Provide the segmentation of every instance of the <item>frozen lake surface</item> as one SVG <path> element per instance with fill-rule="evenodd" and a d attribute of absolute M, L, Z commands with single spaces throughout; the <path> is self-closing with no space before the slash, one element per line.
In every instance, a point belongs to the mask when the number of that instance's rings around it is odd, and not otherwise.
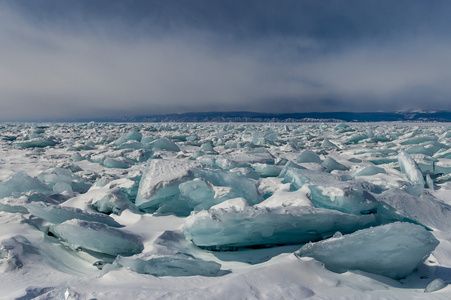
<path fill-rule="evenodd" d="M 451 126 L 446 124 L 386 123 L 333 124 L 177 123 L 112 124 L 91 122 L 84 124 L 0 124 L 0 299 L 356 299 L 451 299 L 451 188 Z"/>

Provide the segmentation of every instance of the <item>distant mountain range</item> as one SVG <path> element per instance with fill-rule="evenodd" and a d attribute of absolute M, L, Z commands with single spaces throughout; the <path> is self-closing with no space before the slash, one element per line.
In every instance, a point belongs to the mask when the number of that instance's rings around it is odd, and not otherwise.
<path fill-rule="evenodd" d="M 447 111 L 402 111 L 398 112 L 320 112 L 298 113 L 284 113 L 280 114 L 270 113 L 242 112 L 194 112 L 178 114 L 153 115 L 143 116 L 126 116 L 96 119 L 93 121 L 104 122 L 385 122 L 391 122 L 395 121 L 402 122 L 451 122 L 451 112 Z M 75 120 L 78 121 L 88 121 L 86 120 Z"/>

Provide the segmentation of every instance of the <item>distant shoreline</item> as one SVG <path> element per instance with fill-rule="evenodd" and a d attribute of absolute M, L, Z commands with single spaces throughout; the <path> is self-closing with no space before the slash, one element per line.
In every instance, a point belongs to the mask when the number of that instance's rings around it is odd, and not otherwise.
<path fill-rule="evenodd" d="M 279 114 L 271 113 L 245 112 L 195 112 L 176 114 L 148 115 L 136 116 L 119 116 L 95 118 L 51 119 L 20 121 L 9 120 L 3 122 L 87 122 L 91 121 L 100 122 L 144 123 L 202 123 L 206 122 L 223 123 L 308 123 L 326 122 L 328 123 L 347 122 L 365 123 L 378 122 L 398 122 L 421 123 L 430 123 L 451 122 L 451 111 L 403 111 L 401 112 L 320 112 L 298 113 L 283 113 Z"/>

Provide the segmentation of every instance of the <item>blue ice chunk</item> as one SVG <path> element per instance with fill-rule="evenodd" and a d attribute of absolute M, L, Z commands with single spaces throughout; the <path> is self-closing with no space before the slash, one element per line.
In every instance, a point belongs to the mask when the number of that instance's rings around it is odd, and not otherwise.
<path fill-rule="evenodd" d="M 331 142 L 328 138 L 324 138 L 323 143 L 322 141 L 321 147 L 326 148 L 338 148 L 335 144 Z"/>
<path fill-rule="evenodd" d="M 442 158 L 451 159 L 451 149 L 446 149 L 448 150 L 443 150 L 436 153 L 434 155 L 435 158 Z"/>
<path fill-rule="evenodd" d="M 449 159 L 445 159 L 441 158 L 436 161 L 434 165 L 434 170 L 436 174 L 450 174 L 451 172 L 451 160 Z"/>
<path fill-rule="evenodd" d="M 199 139 L 199 136 L 197 134 L 193 134 L 191 135 L 190 135 L 186 137 L 186 141 L 191 142 L 193 142 Z"/>
<path fill-rule="evenodd" d="M 274 208 L 245 206 L 239 207 L 234 206 L 226 207 L 227 202 L 222 202 L 218 208 L 213 207 L 208 211 L 201 211 L 188 217 L 185 223 L 183 231 L 186 238 L 193 241 L 197 246 L 213 250 L 231 250 L 241 247 L 259 246 L 264 247 L 274 245 L 303 243 L 311 241 L 316 241 L 332 235 L 337 231 L 349 233 L 367 227 L 378 225 L 375 215 L 352 215 L 333 210 L 324 209 L 302 206 L 278 207 Z"/>
<path fill-rule="evenodd" d="M 103 197 L 96 201 L 91 204 L 91 207 L 95 210 L 99 212 L 108 214 L 112 213 L 118 215 L 120 215 L 123 211 L 131 206 L 131 203 L 121 190 L 120 188 L 113 188 L 108 191 Z"/>
<path fill-rule="evenodd" d="M 371 165 L 369 165 L 360 168 L 354 172 L 354 176 L 358 177 L 359 176 L 369 176 L 382 173 L 382 174 L 386 174 L 386 172 L 383 168 Z"/>
<path fill-rule="evenodd" d="M 216 276 L 220 270 L 221 265 L 213 261 L 205 261 L 183 253 L 178 253 L 171 255 L 153 255 L 147 258 L 124 257 L 119 256 L 115 259 L 114 263 L 141 274 L 148 274 L 159 277 L 166 276 Z"/>
<path fill-rule="evenodd" d="M 280 173 L 282 169 L 281 167 L 273 165 L 257 163 L 253 164 L 251 166 L 260 176 L 261 177 L 277 177 Z"/>
<path fill-rule="evenodd" d="M 326 158 L 322 163 L 321 165 L 324 167 L 327 172 L 331 172 L 334 170 L 344 170 L 342 171 L 349 170 L 349 168 L 348 167 L 342 164 L 337 162 L 337 161 L 330 157 L 326 157 Z"/>
<path fill-rule="evenodd" d="M 214 203 L 215 192 L 211 183 L 203 179 L 196 178 L 196 179 L 184 182 L 179 185 L 179 189 L 182 197 L 186 198 L 192 208 L 193 207 L 206 202 L 214 202 L 210 206 L 217 204 L 218 203 Z"/>
<path fill-rule="evenodd" d="M 423 136 L 417 136 L 409 138 L 404 141 L 403 141 L 399 144 L 404 145 L 415 145 L 426 142 L 430 141 L 435 142 L 437 142 L 438 138 L 437 136 L 431 135 L 425 135 Z"/>
<path fill-rule="evenodd" d="M 65 183 L 70 185 L 72 190 L 76 192 L 80 192 L 84 193 L 92 186 L 88 183 L 84 182 L 82 178 L 72 173 L 73 172 L 69 169 L 57 167 L 45 172 L 40 173 L 37 178 L 46 184 L 49 188 L 53 188 L 55 184 L 60 183 Z"/>
<path fill-rule="evenodd" d="M 204 152 L 205 153 L 209 154 L 213 154 L 217 153 L 214 149 L 212 144 L 210 143 L 212 142 L 206 142 L 201 145 L 200 150 Z"/>
<path fill-rule="evenodd" d="M 311 200 L 315 207 L 334 209 L 344 212 L 353 214 L 368 213 L 373 211 L 378 204 L 376 199 L 366 190 L 371 186 L 366 186 L 364 182 L 348 181 L 344 182 L 336 181 L 332 181 L 327 184 L 319 185 L 311 184 L 307 185 L 311 192 Z"/>
<path fill-rule="evenodd" d="M 8 201 L 4 199 L 2 199 L 0 203 L 0 211 L 2 211 L 12 213 L 17 213 L 26 214 L 30 213 L 28 211 L 22 203 L 16 203 Z"/>
<path fill-rule="evenodd" d="M 415 154 L 411 156 L 417 164 L 420 170 L 423 174 L 431 174 L 435 173 L 435 169 L 436 159 L 435 159 L 431 157 L 420 154 Z"/>
<path fill-rule="evenodd" d="M 425 191 L 419 196 L 412 195 L 400 189 L 391 189 L 377 196 L 377 200 L 381 201 L 378 206 L 378 213 L 386 217 L 402 221 L 412 221 L 427 227 L 442 230 L 448 230 L 451 226 L 451 206 L 445 203 L 440 201 L 427 191 Z"/>
<path fill-rule="evenodd" d="M 7 180 L 0 184 L 0 198 L 11 196 L 16 197 L 26 193 L 30 191 L 34 191 L 42 194 L 47 196 L 52 195 L 53 191 L 41 181 L 37 178 L 31 177 L 24 171 L 19 172 L 14 174 L 7 179 Z"/>
<path fill-rule="evenodd" d="M 434 280 L 427 285 L 424 291 L 425 293 L 429 293 L 434 292 L 440 290 L 444 288 L 448 285 L 443 279 L 439 278 L 438 278 Z"/>
<path fill-rule="evenodd" d="M 369 161 L 375 165 L 377 165 L 390 164 L 398 161 L 397 157 L 395 155 L 394 157 L 390 157 L 380 158 L 369 159 Z"/>
<path fill-rule="evenodd" d="M 421 187 L 424 187 L 425 182 L 424 181 L 423 176 L 416 162 L 411 158 L 409 154 L 403 151 L 399 153 L 398 157 L 398 161 L 402 172 L 403 172 L 413 185 L 417 185 Z"/>
<path fill-rule="evenodd" d="M 278 135 L 274 131 L 270 130 L 269 130 L 265 132 L 261 132 L 257 131 L 252 132 L 252 143 L 255 145 L 260 145 L 273 144 L 273 141 L 277 139 Z"/>
<path fill-rule="evenodd" d="M 179 185 L 179 187 L 181 194 L 181 199 L 188 201 L 188 205 L 194 210 L 200 210 L 207 209 L 224 201 L 230 199 L 235 198 L 238 196 L 231 187 L 218 187 L 213 185 L 209 182 L 204 179 L 200 178 L 196 178 L 191 181 L 187 181 Z"/>
<path fill-rule="evenodd" d="M 48 230 L 59 238 L 67 242 L 72 249 L 84 249 L 106 254 L 115 256 L 117 255 L 130 256 L 141 252 L 145 248 L 137 235 L 127 231 L 110 227 L 102 223 L 73 219 L 57 225 L 51 226 Z"/>
<path fill-rule="evenodd" d="M 129 141 L 135 141 L 140 142 L 142 138 L 142 134 L 136 131 L 130 131 L 122 136 L 114 142 L 114 145 L 117 146 Z"/>
<path fill-rule="evenodd" d="M 117 227 L 122 226 L 109 216 L 104 214 L 84 212 L 83 210 L 76 208 L 57 205 L 53 205 L 48 203 L 36 202 L 32 202 L 25 205 L 29 212 L 34 215 L 38 217 L 46 220 L 55 224 L 63 223 L 68 220 L 74 219 L 78 219 L 82 220 L 99 222 L 104 223 L 110 226 Z"/>
<path fill-rule="evenodd" d="M 356 144 L 361 141 L 369 138 L 368 137 L 368 136 L 364 134 L 356 134 L 358 133 L 354 134 L 349 137 L 347 141 L 350 143 L 354 143 Z"/>
<path fill-rule="evenodd" d="M 141 143 L 144 144 L 148 144 L 156 140 L 154 139 L 156 138 L 154 138 L 150 136 L 145 136 L 147 137 L 143 137 L 141 140 Z"/>
<path fill-rule="evenodd" d="M 397 222 L 395 223 L 367 229 L 360 230 L 351 234 L 314 243 L 310 243 L 303 246 L 300 250 L 294 253 L 299 257 L 311 257 L 323 263 L 330 270 L 341 273 L 350 270 L 360 270 L 397 279 L 406 277 L 424 261 L 438 245 L 439 241 L 429 232 L 422 227 L 414 224 Z"/>
<path fill-rule="evenodd" d="M 66 193 L 69 195 L 73 195 L 73 193 L 72 186 L 69 184 L 65 182 L 57 182 L 53 187 L 53 192 L 56 194 L 61 194 Z"/>
<path fill-rule="evenodd" d="M 350 131 L 354 131 L 353 130 L 348 124 L 344 123 L 338 123 L 334 128 L 334 130 L 338 133 L 342 133 Z"/>
<path fill-rule="evenodd" d="M 304 184 L 312 182 L 319 184 L 327 184 L 332 181 L 338 181 L 340 177 L 325 172 L 319 171 L 315 171 L 306 169 L 292 162 L 288 162 L 282 170 L 278 177 L 283 178 L 285 183 L 291 183 L 294 189 L 300 189 Z"/>
<path fill-rule="evenodd" d="M 117 146 L 117 149 L 143 149 L 145 146 L 141 142 L 135 141 L 127 141 Z"/>
<path fill-rule="evenodd" d="M 410 154 L 421 154 L 429 156 L 432 156 L 434 153 L 434 151 L 430 149 L 426 149 L 423 145 L 414 145 L 405 150 L 405 151 Z"/>
<path fill-rule="evenodd" d="M 54 146 L 58 144 L 58 141 L 54 138 L 48 137 L 50 138 L 39 137 L 26 140 L 13 142 L 13 145 L 18 147 L 27 148 L 39 148 L 50 147 Z"/>
<path fill-rule="evenodd" d="M 426 183 L 427 187 L 431 190 L 432 190 L 436 189 L 434 188 L 434 184 L 432 179 L 428 173 L 426 176 Z"/>
<path fill-rule="evenodd" d="M 85 159 L 79 152 L 74 153 L 71 157 L 71 160 L 75 162 L 77 162 L 81 161 Z"/>
<path fill-rule="evenodd" d="M 318 154 L 310 150 L 304 150 L 304 151 L 300 153 L 296 159 L 296 162 L 301 163 L 316 163 L 321 164 L 322 162 Z"/>
<path fill-rule="evenodd" d="M 245 177 L 233 172 L 222 170 L 201 168 L 197 168 L 192 171 L 196 178 L 202 178 L 210 182 L 216 186 L 223 186 L 232 188 L 234 192 L 238 197 L 242 197 L 246 199 L 249 203 L 254 204 L 258 203 L 262 200 L 258 193 L 255 180 Z"/>

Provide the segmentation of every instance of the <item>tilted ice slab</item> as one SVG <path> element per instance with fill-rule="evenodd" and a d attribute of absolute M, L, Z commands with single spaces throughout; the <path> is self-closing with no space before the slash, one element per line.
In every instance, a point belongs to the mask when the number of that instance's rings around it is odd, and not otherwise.
<path fill-rule="evenodd" d="M 421 226 L 409 223 L 402 223 L 398 222 L 377 227 L 360 230 L 354 233 L 342 236 L 341 233 L 329 239 L 322 241 L 305 245 L 298 251 L 294 253 L 300 257 L 308 256 L 324 263 L 327 269 L 337 272 L 345 272 L 349 270 L 360 270 L 397 279 L 406 277 L 426 259 L 437 246 L 439 242 L 431 233 L 427 231 Z"/>
<path fill-rule="evenodd" d="M 122 226 L 109 216 L 104 214 L 96 213 L 89 213 L 77 208 L 71 207 L 62 206 L 39 202 L 33 202 L 25 205 L 25 206 L 31 214 L 35 216 L 46 220 L 52 223 L 57 224 L 62 223 L 68 220 L 74 219 L 78 219 L 82 220 L 100 222 L 114 227 L 118 227 Z"/>
<path fill-rule="evenodd" d="M 246 206 L 242 201 L 239 205 L 232 199 L 213 207 L 208 211 L 201 211 L 188 217 L 185 223 L 183 231 L 186 237 L 198 246 L 215 250 L 229 250 L 237 247 L 262 246 L 302 243 L 319 240 L 332 235 L 337 231 L 346 232 L 353 232 L 359 229 L 377 225 L 376 217 L 372 215 L 351 215 L 332 210 L 298 206 L 270 208 Z M 232 204 L 227 207 L 228 202 Z"/>
<path fill-rule="evenodd" d="M 299 154 L 296 158 L 296 162 L 301 163 L 314 163 L 321 164 L 322 162 L 318 154 L 313 151 L 309 150 L 305 150 Z"/>
<path fill-rule="evenodd" d="M 398 157 L 398 161 L 402 172 L 406 174 L 406 177 L 410 180 L 412 184 L 417 185 L 421 187 L 424 187 L 425 182 L 423 178 L 423 176 L 418 166 L 408 153 L 407 153 L 403 151 L 399 153 Z"/>
<path fill-rule="evenodd" d="M 357 169 L 354 173 L 354 176 L 358 177 L 359 176 L 369 176 L 377 174 L 384 174 L 387 172 L 383 168 L 372 165 L 368 165 L 368 166 L 361 167 Z"/>
<path fill-rule="evenodd" d="M 106 224 L 73 219 L 60 224 L 50 227 L 49 231 L 59 238 L 67 242 L 72 249 L 84 249 L 106 254 L 115 256 L 117 255 L 130 256 L 139 253 L 144 249 L 143 245 L 138 236 L 137 236 L 130 232 L 110 227 Z"/>
<path fill-rule="evenodd" d="M 24 170 L 14 174 L 2 183 L 0 183 L 0 198 L 11 196 L 15 197 L 30 191 L 38 192 L 47 196 L 52 194 L 52 190 L 46 186 L 43 182 L 36 178 L 29 176 Z"/>
<path fill-rule="evenodd" d="M 38 137 L 27 140 L 19 141 L 14 142 L 13 145 L 24 148 L 41 148 L 54 146 L 59 143 L 56 139 L 52 138 L 51 138 Z"/>
<path fill-rule="evenodd" d="M 328 156 L 322 163 L 321 165 L 324 167 L 327 172 L 331 172 L 335 170 L 345 171 L 349 169 L 348 167 L 338 162 L 334 159 Z"/>
<path fill-rule="evenodd" d="M 451 206 L 440 201 L 428 192 L 426 190 L 419 196 L 412 195 L 400 189 L 392 189 L 376 196 L 379 201 L 381 201 L 378 206 L 378 213 L 390 218 L 402 221 L 408 220 L 413 221 L 432 229 L 447 230 L 451 227 Z"/>
<path fill-rule="evenodd" d="M 180 148 L 173 142 L 167 139 L 163 138 L 162 139 L 158 139 L 153 141 L 148 144 L 147 143 L 147 148 L 154 150 L 161 150 L 177 152 L 180 151 Z"/>
<path fill-rule="evenodd" d="M 250 166 L 263 178 L 266 177 L 277 177 L 280 173 L 282 169 L 280 166 L 271 165 L 267 164 L 255 163 Z"/>
<path fill-rule="evenodd" d="M 114 145 L 117 146 L 121 145 L 129 141 L 135 141 L 140 142 L 142 138 L 142 134 L 139 132 L 135 131 L 131 131 L 123 135 L 115 141 L 114 140 Z"/>

